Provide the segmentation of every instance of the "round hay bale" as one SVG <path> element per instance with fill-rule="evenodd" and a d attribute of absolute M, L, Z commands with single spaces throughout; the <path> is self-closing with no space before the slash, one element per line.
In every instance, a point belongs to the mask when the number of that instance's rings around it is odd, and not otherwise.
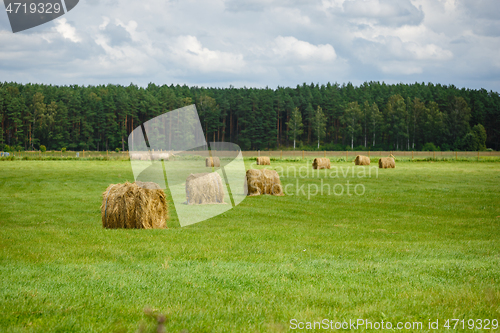
<path fill-rule="evenodd" d="M 129 156 L 130 160 L 141 160 L 141 154 L 139 153 L 129 153 Z"/>
<path fill-rule="evenodd" d="M 257 157 L 257 165 L 270 165 L 270 158 L 266 156 L 262 157 Z"/>
<path fill-rule="evenodd" d="M 186 204 L 190 205 L 211 204 L 224 204 L 224 188 L 225 186 L 220 175 L 216 172 L 211 173 L 205 173 L 191 174 L 186 180 Z"/>
<path fill-rule="evenodd" d="M 162 152 L 154 152 L 156 153 L 152 153 L 153 160 L 169 160 L 170 155 L 168 153 Z"/>
<path fill-rule="evenodd" d="M 395 162 L 394 158 L 390 157 L 383 157 L 379 159 L 379 168 L 395 168 Z"/>
<path fill-rule="evenodd" d="M 328 158 L 315 158 L 312 165 L 313 167 L 313 169 L 329 169 L 331 168 L 330 159 Z"/>
<path fill-rule="evenodd" d="M 262 169 L 263 170 L 253 169 L 249 169 L 246 173 L 246 177 L 248 192 L 248 196 L 267 195 L 284 196 L 283 190 L 278 173 L 274 170 Z"/>
<path fill-rule="evenodd" d="M 148 161 L 151 160 L 151 154 L 148 152 L 136 152 L 134 153 L 129 153 L 129 156 L 130 160 L 144 161 Z"/>
<path fill-rule="evenodd" d="M 220 167 L 220 161 L 219 157 L 207 157 L 206 160 L 206 167 Z"/>
<path fill-rule="evenodd" d="M 146 182 L 138 182 L 133 183 L 117 184 L 110 184 L 103 194 L 101 209 L 102 224 L 104 228 L 152 229 L 166 228 L 166 222 L 168 215 L 168 208 L 164 192 L 156 183 Z"/>
<path fill-rule="evenodd" d="M 361 155 L 357 155 L 354 161 L 355 163 L 355 165 L 370 165 L 371 162 L 369 157 Z"/>

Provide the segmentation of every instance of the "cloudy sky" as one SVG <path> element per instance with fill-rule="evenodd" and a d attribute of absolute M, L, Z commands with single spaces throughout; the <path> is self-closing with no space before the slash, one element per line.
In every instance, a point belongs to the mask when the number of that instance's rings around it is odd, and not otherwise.
<path fill-rule="evenodd" d="M 366 81 L 384 81 L 388 83 L 429 82 L 500 91 L 500 20 L 498 0 L 192 0 L 152 0 L 148 1 L 112 0 L 81 0 L 75 8 L 60 18 L 35 28 L 13 34 L 5 11 L 0 12 L 0 81 L 9 81 L 54 84 L 135 84 L 144 86 L 150 83 L 227 87 L 232 86 L 262 87 L 293 86 L 303 83 L 351 82 L 358 85 Z"/>

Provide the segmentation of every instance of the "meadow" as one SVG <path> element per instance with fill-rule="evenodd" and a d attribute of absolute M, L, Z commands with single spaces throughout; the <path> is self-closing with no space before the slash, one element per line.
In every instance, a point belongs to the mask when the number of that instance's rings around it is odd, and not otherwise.
<path fill-rule="evenodd" d="M 108 184 L 134 180 L 129 161 L 15 161 L 0 161 L 0 332 L 115 332 L 156 331 L 152 314 L 164 314 L 166 332 L 246 332 L 331 331 L 293 329 L 291 322 L 369 320 L 373 322 L 423 322 L 423 331 L 428 331 L 429 320 L 443 325 L 446 319 L 500 320 L 500 162 L 400 162 L 395 169 L 371 170 L 345 162 L 334 162 L 332 171 L 313 174 L 309 162 L 272 162 L 289 194 L 283 197 L 248 197 L 237 207 L 221 215 L 181 229 L 172 205 L 167 230 L 107 230 L 102 228 L 100 214 L 101 196 Z M 330 184 L 331 193 L 310 192 Z M 246 168 L 255 167 L 253 160 L 246 160 Z M 346 193 L 347 180 L 352 185 L 350 195 Z"/>

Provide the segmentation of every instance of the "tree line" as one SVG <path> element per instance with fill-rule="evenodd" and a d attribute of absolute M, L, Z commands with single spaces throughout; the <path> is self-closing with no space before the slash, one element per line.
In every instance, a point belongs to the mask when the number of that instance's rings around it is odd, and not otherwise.
<path fill-rule="evenodd" d="M 58 150 L 64 147 L 70 150 L 128 150 L 127 143 L 128 134 L 140 124 L 161 114 L 187 105 L 196 104 L 207 141 L 230 141 L 236 143 L 244 150 L 285 149 L 290 148 L 332 150 L 419 150 L 423 149 L 460 150 L 483 150 L 487 148 L 500 149 L 500 98 L 497 92 L 461 88 L 431 83 L 393 84 L 366 82 L 357 87 L 352 84 L 302 84 L 295 87 L 259 88 L 213 88 L 150 84 L 146 87 L 113 85 L 85 86 L 74 85 L 66 86 L 8 83 L 0 83 L 0 150 L 32 150 L 44 145 L 50 150 Z"/>

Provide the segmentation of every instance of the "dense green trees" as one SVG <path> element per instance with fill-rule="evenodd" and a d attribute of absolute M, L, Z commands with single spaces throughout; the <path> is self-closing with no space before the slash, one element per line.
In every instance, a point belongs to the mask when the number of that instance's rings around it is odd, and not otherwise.
<path fill-rule="evenodd" d="M 314 135 L 317 139 L 317 149 L 321 148 L 320 147 L 320 140 L 325 136 L 326 132 L 326 118 L 321 107 L 318 105 L 311 118 L 311 122 L 312 128 Z"/>
<path fill-rule="evenodd" d="M 288 122 L 286 124 L 288 127 L 290 134 L 291 138 L 293 138 L 293 147 L 295 150 L 296 146 L 296 139 L 303 133 L 303 129 L 302 116 L 297 106 L 292 112 Z"/>
<path fill-rule="evenodd" d="M 464 150 L 471 151 L 483 150 L 486 149 L 485 142 L 487 137 L 486 132 L 484 128 L 481 124 L 478 124 L 473 127 L 461 140 L 459 144 L 460 148 Z"/>
<path fill-rule="evenodd" d="M 342 119 L 342 123 L 345 127 L 345 135 L 350 138 L 351 146 L 351 150 L 354 145 L 354 137 L 359 136 L 361 128 L 360 121 L 362 117 L 362 113 L 360 108 L 357 102 L 350 102 L 347 106 L 344 112 Z"/>
<path fill-rule="evenodd" d="M 0 150 L 6 146 L 15 149 L 40 149 L 41 144 L 51 150 L 65 147 L 69 149 L 102 150 L 127 149 L 127 135 L 140 124 L 165 112 L 195 103 L 197 107 L 207 141 L 230 141 L 239 144 L 242 149 L 270 149 L 291 147 L 299 141 L 304 149 L 354 149 L 421 150 L 428 142 L 443 150 L 479 150 L 488 147 L 500 150 L 500 98 L 498 92 L 483 90 L 459 89 L 452 85 L 448 86 L 421 83 L 389 85 L 378 82 L 367 82 L 357 87 L 351 84 L 302 84 L 295 87 L 262 88 L 211 88 L 150 84 L 146 87 L 110 85 L 92 86 L 57 86 L 32 84 L 0 83 Z"/>

